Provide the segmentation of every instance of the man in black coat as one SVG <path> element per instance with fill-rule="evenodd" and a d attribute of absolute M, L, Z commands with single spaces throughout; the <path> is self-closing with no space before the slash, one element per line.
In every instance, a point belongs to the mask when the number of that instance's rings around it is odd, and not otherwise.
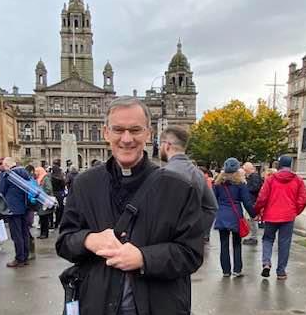
<path fill-rule="evenodd" d="M 136 98 L 124 97 L 114 100 L 109 106 L 105 123 L 104 136 L 110 144 L 113 156 L 106 164 L 89 170 L 79 175 L 75 180 L 67 201 L 60 229 L 60 235 L 56 245 L 57 253 L 66 259 L 77 264 L 81 281 L 79 285 L 79 306 L 81 315 L 186 315 L 191 313 L 191 286 L 190 275 L 201 266 L 203 259 L 203 213 L 200 209 L 200 201 L 196 190 L 188 180 L 171 171 L 156 168 L 149 160 L 144 148 L 151 136 L 149 111 L 145 105 Z M 135 206 L 135 201 L 138 209 L 136 220 L 117 238 L 114 232 L 115 225 L 126 211 L 129 203 Z M 146 191 L 136 201 L 132 199 L 149 175 L 151 180 Z"/>

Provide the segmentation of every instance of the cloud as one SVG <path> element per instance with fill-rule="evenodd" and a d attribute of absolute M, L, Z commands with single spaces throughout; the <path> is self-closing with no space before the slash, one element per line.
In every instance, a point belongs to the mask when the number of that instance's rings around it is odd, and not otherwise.
<path fill-rule="evenodd" d="M 192 68 L 198 92 L 199 115 L 202 110 L 227 99 L 231 88 L 234 96 L 257 99 L 263 91 L 260 87 L 266 83 L 261 81 L 261 77 L 272 77 L 278 66 L 287 69 L 288 64 L 282 65 L 278 62 L 299 61 L 293 58 L 300 58 L 306 53 L 306 1 L 290 0 L 230 0 L 226 1 L 210 0 L 128 0 L 88 0 L 92 14 L 94 37 L 94 62 L 96 83 L 101 86 L 103 67 L 108 59 L 112 63 L 115 73 L 115 87 L 119 95 L 129 93 L 136 87 L 142 95 L 151 85 L 153 79 L 166 71 L 169 63 L 176 50 L 177 39 L 181 37 L 183 44 L 183 51 L 188 58 Z M 1 48 L 0 53 L 0 87 L 8 89 L 14 84 L 20 85 L 21 91 L 31 92 L 34 85 L 34 70 L 37 62 L 41 56 L 47 66 L 49 84 L 60 81 L 60 15 L 63 4 L 62 0 L 43 1 L 39 0 L 3 0 L 1 4 L 2 17 L 0 37 Z M 247 78 L 255 75 L 249 71 L 254 71 L 259 84 L 253 85 Z M 283 76 L 282 80 L 286 81 L 286 70 L 280 70 Z M 216 88 L 214 82 L 221 86 L 228 86 L 227 89 Z M 258 76 L 259 71 L 263 72 Z"/>

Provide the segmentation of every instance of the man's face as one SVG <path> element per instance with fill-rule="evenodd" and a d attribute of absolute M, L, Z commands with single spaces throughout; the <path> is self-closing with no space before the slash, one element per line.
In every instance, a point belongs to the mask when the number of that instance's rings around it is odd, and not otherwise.
<path fill-rule="evenodd" d="M 143 151 L 146 143 L 150 138 L 150 130 L 147 125 L 147 120 L 143 110 L 139 105 L 128 107 L 119 107 L 114 109 L 110 114 L 108 118 L 108 126 L 105 126 L 104 133 L 105 138 L 110 144 L 113 156 L 120 165 L 125 168 L 130 168 L 136 165 L 140 161 L 143 156 Z"/>

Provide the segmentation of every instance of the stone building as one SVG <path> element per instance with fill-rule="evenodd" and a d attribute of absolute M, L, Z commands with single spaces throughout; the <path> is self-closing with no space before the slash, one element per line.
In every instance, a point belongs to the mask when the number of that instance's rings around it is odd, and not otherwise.
<path fill-rule="evenodd" d="M 6 91 L 0 89 L 0 157 L 17 156 L 20 147 L 18 142 L 17 131 L 17 127 L 16 114 L 13 108 L 5 103 L 3 95 Z"/>
<path fill-rule="evenodd" d="M 303 118 L 303 111 L 306 106 L 306 55 L 303 59 L 302 68 L 297 69 L 297 63 L 291 63 L 289 66 L 288 89 L 287 100 L 288 133 L 288 137 L 289 153 L 293 157 L 294 163 L 294 170 L 297 170 L 298 166 L 298 155 L 299 147 L 302 151 L 306 151 L 306 137 L 304 140 L 305 143 L 303 145 L 303 131 L 301 130 L 301 126 Z"/>
<path fill-rule="evenodd" d="M 93 61 L 92 52 L 93 39 L 91 15 L 88 5 L 86 9 L 83 0 L 69 0 L 68 7 L 65 3 L 61 15 L 61 81 L 55 84 L 48 85 L 47 69 L 42 59 L 38 62 L 35 71 L 36 80 L 35 93 L 26 97 L 15 92 L 7 98 L 10 103 L 16 111 L 18 126 L 18 136 L 21 147 L 19 151 L 19 158 L 27 157 L 37 165 L 51 165 L 53 160 L 61 157 L 61 135 L 65 133 L 74 133 L 76 137 L 78 150 L 78 167 L 82 169 L 89 167 L 94 159 L 105 161 L 110 155 L 108 144 L 104 141 L 103 132 L 104 117 L 109 104 L 116 96 L 114 80 L 114 72 L 109 60 L 106 64 L 103 73 L 104 83 L 102 88 L 94 85 Z M 144 96 L 138 96 L 135 90 L 134 95 L 138 97 L 148 105 L 152 113 L 153 133 L 152 137 L 153 147 L 161 130 L 167 125 L 180 125 L 187 128 L 196 121 L 196 90 L 190 65 L 182 50 L 182 45 L 179 40 L 176 51 L 164 76 L 165 80 L 160 88 L 150 88 Z M 148 151 L 152 156 L 152 144 L 148 144 Z"/>

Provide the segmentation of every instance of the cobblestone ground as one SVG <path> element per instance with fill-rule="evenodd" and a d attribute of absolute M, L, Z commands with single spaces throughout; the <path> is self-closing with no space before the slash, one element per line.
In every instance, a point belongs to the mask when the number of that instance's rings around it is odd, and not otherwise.
<path fill-rule="evenodd" d="M 222 315 L 251 315 L 256 314 L 261 315 L 306 314 L 306 248 L 296 243 L 299 237 L 295 236 L 292 248 L 288 271 L 288 278 L 285 282 L 277 280 L 274 269 L 269 280 L 264 280 L 260 277 L 261 267 L 260 261 L 261 251 L 261 240 L 256 247 L 243 246 L 244 266 L 245 278 L 223 278 L 219 263 L 219 242 L 217 233 L 213 231 L 211 244 L 205 247 L 206 256 L 205 263 L 199 271 L 192 276 L 192 307 L 194 315 L 207 315 L 211 314 Z M 5 267 L 6 262 L 13 258 L 13 247 L 10 241 L 6 242 L 0 246 L 0 315 L 61 315 L 63 305 L 63 292 L 57 276 L 70 264 L 56 256 L 54 248 L 56 232 L 51 232 L 50 238 L 46 240 L 37 240 L 37 259 L 25 268 L 14 270 Z M 33 233 L 38 234 L 36 228 Z"/>

